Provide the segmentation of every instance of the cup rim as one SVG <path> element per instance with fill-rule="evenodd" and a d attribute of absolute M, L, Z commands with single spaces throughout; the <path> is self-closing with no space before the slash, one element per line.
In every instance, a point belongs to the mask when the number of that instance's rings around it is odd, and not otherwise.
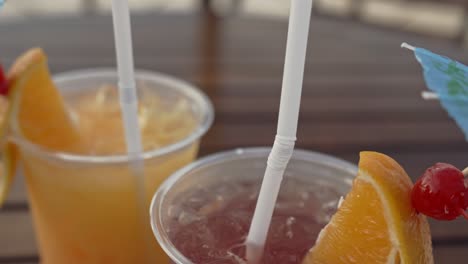
<path fill-rule="evenodd" d="M 187 173 L 207 165 L 213 166 L 214 165 L 239 158 L 260 157 L 267 157 L 271 151 L 271 147 L 250 147 L 246 148 L 238 148 L 231 150 L 223 151 L 206 156 L 178 170 L 168 177 L 159 187 L 153 196 L 149 209 L 151 227 L 154 235 L 157 240 L 159 245 L 175 264 L 193 264 L 190 260 L 185 257 L 173 244 L 163 227 L 162 218 L 163 213 L 161 204 L 163 203 L 164 199 L 171 187 L 184 177 Z M 291 159 L 306 161 L 315 161 L 320 160 L 321 164 L 340 168 L 351 175 L 357 175 L 358 167 L 354 164 L 348 161 L 326 154 L 318 152 L 300 149 L 295 149 Z M 352 178 L 349 178 L 349 184 L 352 185 Z"/>
<path fill-rule="evenodd" d="M 142 69 L 137 69 L 135 72 L 135 79 L 140 78 L 158 83 L 162 83 L 169 87 L 183 92 L 196 101 L 200 106 L 205 115 L 203 119 L 193 131 L 193 132 L 181 140 L 160 148 L 147 150 L 142 153 L 142 158 L 145 160 L 161 156 L 175 152 L 188 146 L 204 135 L 212 125 L 214 121 L 214 108 L 208 96 L 196 86 L 188 82 L 166 74 Z M 127 154 L 105 155 L 88 155 L 49 150 L 13 132 L 8 137 L 9 141 L 33 153 L 45 158 L 71 162 L 78 163 L 93 163 L 100 164 L 129 163 L 131 158 Z M 106 77 L 117 77 L 117 69 L 104 67 L 102 68 L 90 68 L 74 70 L 61 73 L 54 75 L 53 79 L 56 84 L 72 80 Z"/>

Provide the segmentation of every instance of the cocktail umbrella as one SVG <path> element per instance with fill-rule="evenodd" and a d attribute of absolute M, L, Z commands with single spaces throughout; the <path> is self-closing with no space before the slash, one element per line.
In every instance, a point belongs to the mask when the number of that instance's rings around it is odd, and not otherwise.
<path fill-rule="evenodd" d="M 425 81 L 428 88 L 433 94 L 433 96 L 431 96 L 426 93 L 426 97 L 438 98 L 442 106 L 455 121 L 465 135 L 466 140 L 468 141 L 468 67 L 461 63 L 446 57 L 431 52 L 431 51 L 421 48 L 411 46 L 403 42 L 402 47 L 412 50 L 414 53 L 416 58 L 422 67 Z"/>

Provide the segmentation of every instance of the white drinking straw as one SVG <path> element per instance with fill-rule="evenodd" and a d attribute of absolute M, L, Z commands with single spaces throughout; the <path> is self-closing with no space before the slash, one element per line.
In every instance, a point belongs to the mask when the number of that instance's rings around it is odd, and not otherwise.
<path fill-rule="evenodd" d="M 255 211 L 246 241 L 247 253 L 246 252 L 248 264 L 257 263 L 262 255 L 277 198 L 285 169 L 293 153 L 296 138 L 302 87 L 309 29 L 310 18 L 312 9 L 312 0 L 292 0 L 291 4 L 288 33 L 282 89 L 277 130 L 277 133 L 268 161 Z"/>
<path fill-rule="evenodd" d="M 118 85 L 121 109 L 122 111 L 125 136 L 128 154 L 134 169 L 140 170 L 142 149 L 141 136 L 138 121 L 138 102 L 134 72 L 134 66 L 132 46 L 132 41 L 129 10 L 127 0 L 113 0 L 112 4 L 114 31 L 119 81 Z"/>
<path fill-rule="evenodd" d="M 138 99 L 137 95 L 134 68 L 130 14 L 127 0 L 112 0 L 112 6 L 113 22 L 117 63 L 119 83 L 118 81 L 120 104 L 124 128 L 127 151 L 131 170 L 134 174 L 137 191 L 136 196 L 138 209 L 139 227 L 140 234 L 144 239 L 145 245 L 140 245 L 145 255 L 145 259 L 150 256 L 151 244 L 148 237 L 145 233 L 149 231 L 145 229 L 148 220 L 145 191 L 144 166 L 142 155 L 143 150 L 139 125 L 138 120 Z"/>

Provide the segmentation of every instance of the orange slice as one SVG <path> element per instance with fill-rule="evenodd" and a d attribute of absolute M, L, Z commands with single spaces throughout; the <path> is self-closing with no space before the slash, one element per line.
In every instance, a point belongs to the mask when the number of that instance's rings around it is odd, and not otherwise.
<path fill-rule="evenodd" d="M 59 91 L 55 86 L 51 78 L 47 64 L 47 58 L 42 49 L 36 48 L 28 51 L 18 58 L 10 70 L 8 77 L 10 85 L 9 93 L 10 109 L 10 124 L 15 132 L 34 143 L 48 149 L 67 152 L 75 152 L 82 146 L 81 138 L 78 130 L 69 115 Z"/>
<path fill-rule="evenodd" d="M 4 122 L 6 118 L 8 110 L 8 101 L 5 97 L 1 96 L 0 97 L 0 138 L 2 146 L 2 151 L 0 155 L 0 208 L 3 203 L 5 199 L 13 179 L 15 172 L 16 164 L 16 160 L 15 156 L 16 150 L 14 145 L 10 143 L 6 142 L 4 134 L 6 133 L 6 122 Z"/>
<path fill-rule="evenodd" d="M 17 158 L 15 146 L 6 140 L 8 133 L 12 132 L 31 142 L 44 148 L 56 151 L 71 152 L 79 151 L 83 146 L 79 132 L 69 115 L 59 91 L 55 86 L 51 78 L 47 64 L 47 57 L 41 48 L 34 48 L 26 52 L 17 59 L 11 68 L 7 76 L 9 82 L 8 101 L 4 100 L 0 101 L 1 119 L 0 140 L 4 146 L 0 168 L 0 206 L 4 200 L 15 173 L 15 166 Z"/>
<path fill-rule="evenodd" d="M 397 162 L 385 155 L 374 152 L 362 152 L 360 156 L 359 171 L 351 190 L 328 225 L 322 230 L 315 245 L 308 254 L 303 262 L 305 264 L 350 264 L 354 263 L 367 264 L 433 264 L 430 229 L 426 217 L 418 213 L 411 207 L 410 192 L 413 186 L 412 182 L 406 173 Z"/>

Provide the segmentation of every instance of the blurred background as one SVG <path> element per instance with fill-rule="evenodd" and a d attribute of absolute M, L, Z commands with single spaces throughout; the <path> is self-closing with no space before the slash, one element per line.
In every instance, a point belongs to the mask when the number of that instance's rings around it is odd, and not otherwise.
<path fill-rule="evenodd" d="M 466 64 L 468 60 L 468 0 L 314 0 L 313 14 L 305 75 L 300 125 L 297 147 L 328 153 L 356 163 L 359 150 L 370 149 L 386 153 L 398 160 L 413 178 L 419 176 L 423 169 L 439 161 L 449 162 L 460 167 L 466 167 L 468 146 L 461 131 L 436 100 L 426 101 L 421 98 L 421 91 L 427 90 L 419 65 L 410 52 L 399 48 L 404 41 L 448 56 Z M 196 84 L 211 98 L 216 110 L 216 121 L 202 142 L 201 155 L 244 146 L 271 146 L 275 132 L 282 77 L 290 0 L 128 0 L 132 11 L 135 62 L 138 68 L 162 72 Z M 111 0 L 7 0 L 0 12 L 0 53 L 3 66 L 10 65 L 19 54 L 32 46 L 42 46 L 51 59 L 50 68 L 53 73 L 84 68 L 115 66 L 115 58 L 110 8 Z M 39 261 L 23 178 L 18 177 L 8 200 L 0 213 L 0 263 L 31 264 Z M 435 263 L 466 264 L 468 257 L 468 226 L 465 221 L 447 222 L 432 221 Z"/>
<path fill-rule="evenodd" d="M 351 19 L 366 23 L 444 38 L 452 39 L 461 43 L 466 47 L 468 42 L 468 0 L 316 0 L 314 11 L 317 15 L 331 16 L 342 19 Z M 265 0 L 128 0 L 133 12 L 190 12 L 202 8 L 209 10 L 218 15 L 261 16 L 267 16 L 274 19 L 286 20 L 290 1 L 286 0 L 277 1 Z M 26 19 L 32 16 L 75 15 L 83 15 L 97 13 L 110 13 L 110 0 L 43 0 L 39 1 L 23 0 L 6 0 L 6 4 L 0 17 L 1 23 L 10 22 L 20 19 Z"/>

